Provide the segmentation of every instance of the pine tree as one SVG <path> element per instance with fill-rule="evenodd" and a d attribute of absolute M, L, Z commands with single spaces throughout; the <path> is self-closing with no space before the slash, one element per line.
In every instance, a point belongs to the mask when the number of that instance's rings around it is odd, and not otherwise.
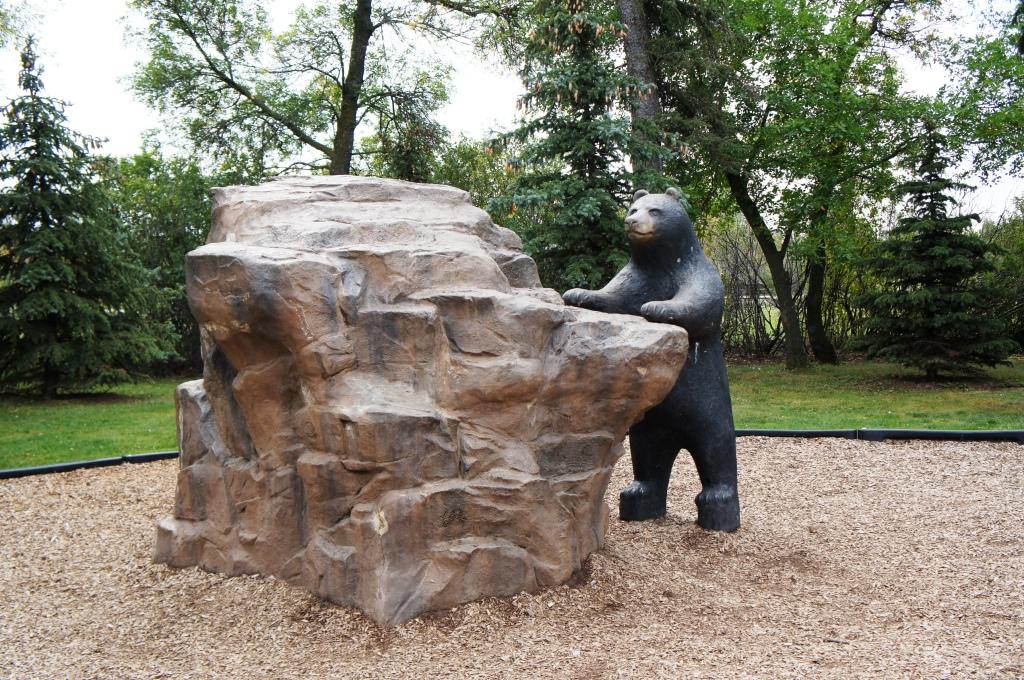
<path fill-rule="evenodd" d="M 997 292 L 983 287 L 979 275 L 993 269 L 988 254 L 994 249 L 970 229 L 972 222 L 979 220 L 978 215 L 949 215 L 949 208 L 958 204 L 947 192 L 968 187 L 945 178 L 950 162 L 944 153 L 945 141 L 940 132 L 929 125 L 921 155 L 917 160 L 918 178 L 902 185 L 902 193 L 909 198 L 908 213 L 892 231 L 871 264 L 882 281 L 881 289 L 861 300 L 871 315 L 861 342 L 869 357 L 889 359 L 924 371 L 930 380 L 944 373 L 977 374 L 979 367 L 1004 363 L 1016 344 L 1005 337 L 1003 325 L 992 312 L 998 302 Z"/>
<path fill-rule="evenodd" d="M 526 222 L 522 234 L 526 250 L 536 259 L 544 284 L 564 290 L 577 286 L 596 289 L 608 281 L 629 258 L 620 208 L 639 183 L 654 191 L 667 185 L 667 180 L 658 176 L 635 178 L 624 163 L 624 158 L 660 153 L 633 131 L 627 109 L 642 87 L 648 92 L 653 85 L 636 82 L 612 61 L 626 29 L 615 17 L 614 4 L 606 1 L 564 0 L 538 0 L 531 5 L 530 20 L 535 27 L 527 39 L 521 76 L 527 89 L 520 102 L 528 115 L 509 137 L 524 145 L 517 162 L 522 172 L 508 194 L 491 202 L 490 211 L 498 217 L 526 212 L 536 217 Z"/>
<path fill-rule="evenodd" d="M 19 85 L 25 93 L 4 107 L 0 138 L 0 385 L 8 389 L 37 391 L 51 399 L 59 388 L 81 388 L 128 379 L 128 370 L 156 359 L 165 351 L 170 333 L 165 323 L 153 320 L 160 303 L 150 288 L 150 274 L 131 259 L 131 251 L 101 185 L 95 180 L 89 150 L 98 143 L 67 128 L 63 103 L 43 95 L 33 42 L 30 37 L 22 53 Z"/>

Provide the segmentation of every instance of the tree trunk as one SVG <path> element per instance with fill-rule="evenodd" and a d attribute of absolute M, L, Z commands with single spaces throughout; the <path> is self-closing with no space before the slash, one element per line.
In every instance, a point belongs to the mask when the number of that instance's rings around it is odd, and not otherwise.
<path fill-rule="evenodd" d="M 657 90 L 654 86 L 656 79 L 648 48 L 649 36 L 648 28 L 640 0 L 617 0 L 620 19 L 627 28 L 627 33 L 624 40 L 624 49 L 628 74 L 642 83 L 652 85 L 651 90 L 647 93 L 640 93 L 634 102 L 631 111 L 634 129 L 646 122 L 654 123 L 661 114 L 661 108 Z M 631 160 L 634 170 L 639 171 L 646 170 L 660 173 L 663 169 L 662 159 L 656 154 L 636 154 Z M 647 139 L 650 144 L 658 144 L 656 139 Z"/>
<path fill-rule="evenodd" d="M 358 0 L 353 13 L 353 32 L 349 63 L 342 87 L 341 104 L 337 120 L 330 166 L 330 174 L 350 174 L 351 164 L 354 147 L 354 138 L 361 91 L 363 84 L 366 57 L 369 43 L 374 31 L 371 0 Z"/>
<path fill-rule="evenodd" d="M 43 381 L 41 387 L 41 393 L 43 398 L 47 400 L 52 400 L 56 398 L 59 381 L 58 372 L 48 365 L 44 370 L 43 375 Z"/>
<path fill-rule="evenodd" d="M 805 299 L 805 317 L 807 333 L 810 346 L 815 359 L 820 363 L 837 364 L 838 358 L 835 349 L 828 336 L 823 320 L 822 312 L 826 267 L 826 251 L 824 243 L 820 243 L 808 262 L 808 276 L 807 291 Z"/>
<path fill-rule="evenodd" d="M 725 173 L 733 197 L 749 225 L 762 251 L 770 272 L 780 310 L 781 320 L 784 332 L 784 343 L 786 367 L 790 369 L 801 368 L 809 363 L 796 306 L 793 295 L 791 278 L 784 264 L 784 254 L 778 247 L 759 210 L 750 195 L 747 177 L 733 171 Z"/>

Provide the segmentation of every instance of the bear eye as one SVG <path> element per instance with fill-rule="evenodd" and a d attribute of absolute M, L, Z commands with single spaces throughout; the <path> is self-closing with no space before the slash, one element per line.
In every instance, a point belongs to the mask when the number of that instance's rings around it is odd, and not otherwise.
<path fill-rule="evenodd" d="M 651 208 L 648 212 L 653 215 L 657 215 L 661 214 L 662 210 L 655 208 Z"/>
<path fill-rule="evenodd" d="M 628 212 L 628 213 L 626 214 L 631 215 L 637 212 L 637 209 L 635 208 L 631 208 Z"/>

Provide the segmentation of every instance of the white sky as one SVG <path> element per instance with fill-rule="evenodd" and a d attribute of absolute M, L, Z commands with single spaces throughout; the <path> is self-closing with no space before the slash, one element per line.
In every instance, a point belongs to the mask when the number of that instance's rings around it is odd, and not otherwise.
<path fill-rule="evenodd" d="M 125 41 L 123 17 L 129 14 L 126 0 L 25 0 L 36 14 L 29 27 L 38 38 L 45 93 L 69 102 L 68 116 L 71 126 L 81 133 L 106 139 L 103 152 L 124 157 L 141 150 L 143 132 L 160 126 L 159 116 L 132 98 L 126 81 L 143 54 Z M 516 117 L 515 103 L 522 88 L 517 77 L 485 64 L 467 48 L 448 49 L 436 48 L 438 57 L 456 66 L 451 101 L 441 113 L 441 121 L 457 136 L 461 134 L 478 138 L 489 131 L 508 127 Z M 1024 179 L 1008 178 L 987 187 L 968 177 L 980 189 L 967 197 L 966 207 L 992 219 L 1011 209 L 1014 196 L 1024 194 Z M 0 52 L 0 102 L 17 94 L 16 75 L 19 68 L 16 45 Z M 942 84 L 942 70 L 917 67 L 907 61 L 908 79 L 915 91 L 932 91 Z M 267 5 L 273 19 L 283 27 L 299 0 L 271 0 Z"/>
<path fill-rule="evenodd" d="M 45 93 L 69 102 L 68 117 L 72 127 L 83 134 L 108 139 L 102 151 L 114 155 L 128 155 L 140 151 L 143 131 L 160 126 L 159 116 L 134 99 L 129 90 L 128 81 L 136 63 L 144 59 L 145 54 L 124 40 L 125 28 L 122 18 L 130 13 L 126 0 L 31 0 L 31 6 L 37 16 L 30 29 L 37 37 Z M 492 128 L 507 127 L 515 117 L 515 104 L 520 88 L 518 77 L 485 65 L 465 47 L 437 48 L 438 57 L 458 65 L 450 102 L 441 113 L 441 122 L 456 134 L 480 137 Z M 0 99 L 5 100 L 17 93 L 16 78 L 19 65 L 16 46 L 9 46 L 0 56 Z M 278 0 L 268 4 L 272 18 L 285 26 L 293 8 L 300 3 L 295 0 Z"/>

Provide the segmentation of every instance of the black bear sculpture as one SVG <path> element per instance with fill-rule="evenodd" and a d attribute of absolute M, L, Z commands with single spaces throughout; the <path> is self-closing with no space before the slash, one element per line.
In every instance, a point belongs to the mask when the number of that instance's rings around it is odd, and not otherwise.
<path fill-rule="evenodd" d="M 698 510 L 697 524 L 707 530 L 735 531 L 740 524 L 735 436 L 728 382 L 720 333 L 725 291 L 718 271 L 704 253 L 676 188 L 669 188 L 664 195 L 638 191 L 625 219 L 625 228 L 630 244 L 630 261 L 602 290 L 569 289 L 562 297 L 567 304 L 605 312 L 641 315 L 650 321 L 677 325 L 689 332 L 690 350 L 684 369 L 669 395 L 629 431 L 634 480 L 620 495 L 620 519 L 643 520 L 665 516 L 668 483 L 675 458 L 685 448 L 693 458 L 703 489 L 695 499 Z"/>

